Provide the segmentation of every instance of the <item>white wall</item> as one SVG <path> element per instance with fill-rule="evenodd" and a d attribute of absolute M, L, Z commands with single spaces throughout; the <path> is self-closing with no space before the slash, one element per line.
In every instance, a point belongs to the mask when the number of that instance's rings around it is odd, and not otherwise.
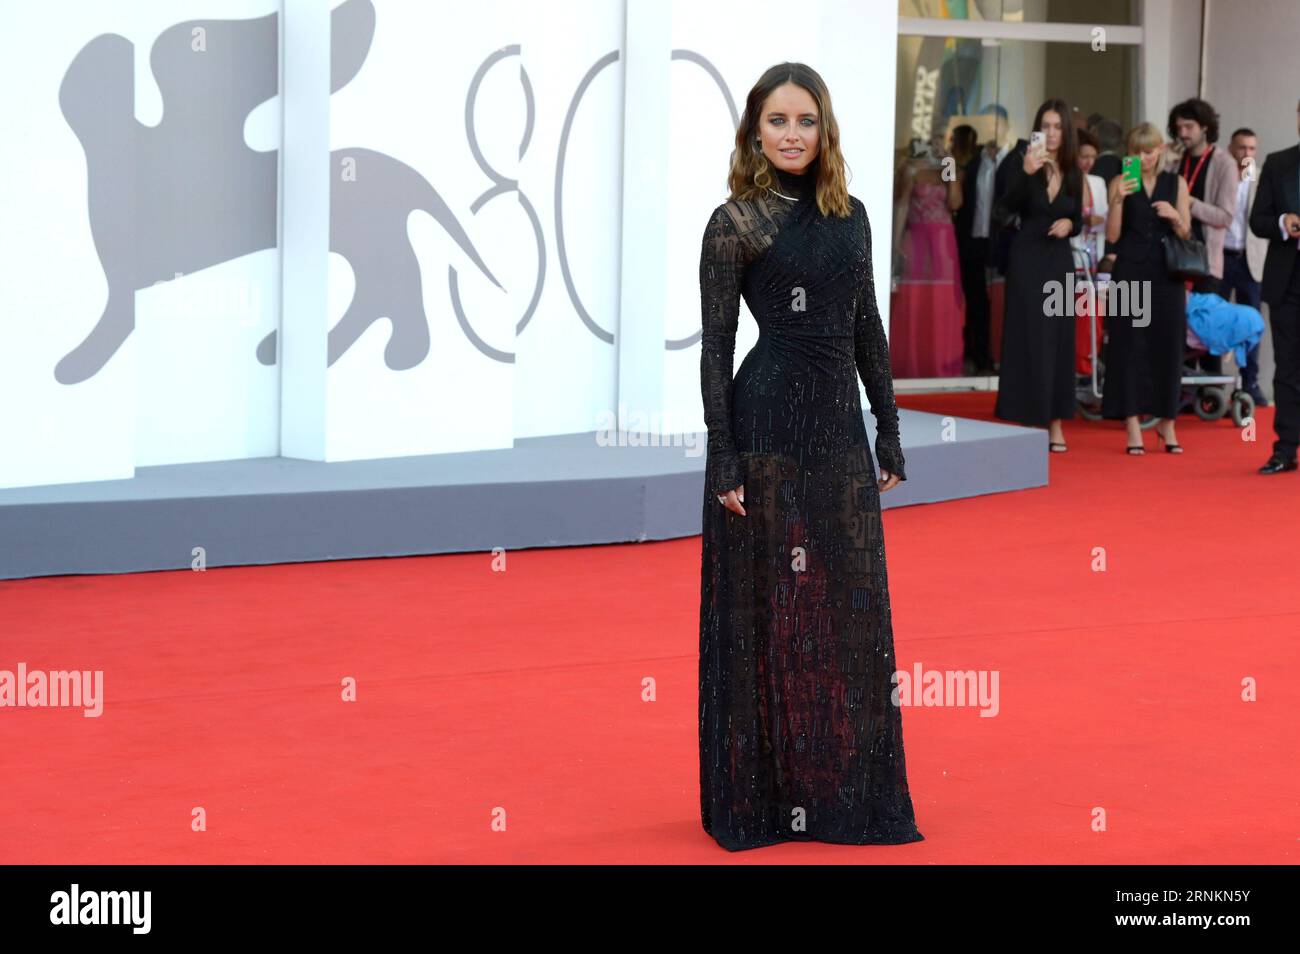
<path fill-rule="evenodd" d="M 280 0 L 139 0 L 130 4 L 69 0 L 57 4 L 7 3 L 0 52 L 7 169 L 0 186 L 0 488 L 131 477 L 137 465 L 272 455 L 278 452 L 278 367 L 256 361 L 256 344 L 279 323 L 279 257 L 272 231 L 266 247 L 225 258 L 209 254 L 202 237 L 216 190 L 207 188 L 224 172 L 220 193 L 244 200 L 214 210 L 260 237 L 275 223 L 274 181 L 249 186 L 238 163 L 215 170 L 170 157 L 183 129 L 194 130 L 223 92 L 207 70 L 222 61 L 261 77 L 274 68 L 274 17 Z M 236 154 L 274 172 L 281 120 L 272 80 L 266 99 L 238 123 L 213 132 L 223 157 Z M 55 367 L 91 339 L 114 342 L 83 364 L 77 381 L 56 380 Z M 237 34 L 235 51 L 221 48 L 219 20 L 262 21 L 253 39 Z M 67 93 L 81 108 L 78 133 L 63 111 L 64 80 L 78 63 Z M 194 27 L 210 28 L 213 48 L 192 37 Z M 156 77 L 154 55 L 171 64 L 172 75 Z M 153 194 L 177 198 L 173 204 L 145 202 Z M 117 333 L 94 338 L 100 326 L 117 328 Z M 157 267 L 142 279 L 138 262 Z M 128 323 L 104 321 L 107 309 Z M 92 234 L 92 211 L 102 231 Z M 118 290 L 110 309 L 109 288 Z"/>
<path fill-rule="evenodd" d="M 1258 133 L 1260 156 L 1297 144 L 1296 108 L 1300 101 L 1300 68 L 1296 59 L 1300 46 L 1300 2 L 1292 0 L 1209 0 L 1208 57 L 1206 98 L 1217 108 L 1223 121 L 1222 138 L 1223 142 L 1235 127 L 1248 126 Z"/>
<path fill-rule="evenodd" d="M 562 7 L 523 0 L 421 5 L 400 0 L 143 0 L 129 5 L 69 0 L 59 5 L 14 4 L 0 44 L 0 85 L 25 94 L 4 96 L 9 173 L 0 179 L 0 487 L 130 478 L 138 465 L 277 455 L 342 460 L 508 447 L 516 438 L 593 431 L 616 406 L 658 416 L 660 433 L 701 432 L 698 258 L 707 215 L 722 201 L 734 130 L 731 113 L 766 67 L 785 60 L 808 62 L 831 88 L 851 183 L 873 222 L 876 286 L 887 291 L 897 9 L 892 1 L 810 0 L 796 10 L 777 0 L 568 0 Z M 53 367 L 92 332 L 105 308 L 111 257 L 91 234 L 89 193 L 114 200 L 120 227 L 111 249 L 145 276 L 137 289 L 125 284 L 134 324 L 113 354 L 74 383 L 56 381 Z M 80 51 L 102 34 L 119 34 L 82 83 L 83 115 L 118 137 L 112 175 L 88 176 L 86 150 L 60 110 L 60 84 Z M 224 49 L 190 54 L 188 19 L 225 17 Z M 329 56 L 350 47 L 354 74 L 330 94 Z M 348 314 L 365 320 L 349 347 L 325 351 Z M 247 49 L 258 70 L 213 70 L 231 49 Z M 175 80 L 163 90 L 152 75 L 160 38 Z M 737 364 L 757 338 L 753 320 L 742 315 Z M 335 166 L 349 149 L 361 157 L 350 179 Z M 175 281 L 167 265 L 178 254 L 195 262 Z M 208 145 L 211 109 L 230 115 Z M 274 332 L 277 362 L 255 351 Z M 263 247 L 243 253 L 243 223 Z M 369 49 L 358 25 L 374 19 Z M 882 290 L 877 302 L 887 324 L 889 296 Z M 233 207 L 254 194 L 257 209 Z"/>

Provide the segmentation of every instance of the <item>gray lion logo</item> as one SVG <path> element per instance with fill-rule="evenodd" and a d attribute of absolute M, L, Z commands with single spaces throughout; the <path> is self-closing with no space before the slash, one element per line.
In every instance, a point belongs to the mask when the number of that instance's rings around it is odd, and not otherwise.
<path fill-rule="evenodd" d="M 277 152 L 254 152 L 244 142 L 243 126 L 250 111 L 278 94 L 278 17 L 273 14 L 249 20 L 198 20 L 175 24 L 161 33 L 152 46 L 149 63 L 163 97 L 164 115 L 157 127 L 143 126 L 134 116 L 133 44 L 118 34 L 103 34 L 88 42 L 72 60 L 60 87 L 59 106 L 86 153 L 90 229 L 109 287 L 107 306 L 87 337 L 55 365 L 55 380 L 68 385 L 84 382 L 102 369 L 135 327 L 134 295 L 137 290 L 276 245 Z M 417 366 L 429 353 L 430 337 L 422 300 L 420 268 L 406 233 L 406 217 L 417 208 L 432 216 L 490 282 L 501 287 L 436 189 L 418 171 L 390 156 L 360 147 L 331 153 L 331 222 L 329 249 L 347 258 L 356 276 L 356 292 L 345 314 L 328 333 L 328 365 L 332 365 L 375 322 L 387 317 L 392 327 L 384 358 L 388 369 L 403 370 Z M 357 75 L 371 47 L 376 15 L 370 0 L 349 0 L 331 12 L 331 94 Z M 276 333 L 261 340 L 255 355 L 264 366 L 276 363 Z M 359 171 L 354 177 L 341 174 L 344 167 Z M 193 44 L 201 33 L 202 50 Z"/>

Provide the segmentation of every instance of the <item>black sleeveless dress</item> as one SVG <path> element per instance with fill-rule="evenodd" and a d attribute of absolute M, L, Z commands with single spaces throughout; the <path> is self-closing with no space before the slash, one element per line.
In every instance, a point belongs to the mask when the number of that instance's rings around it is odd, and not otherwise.
<path fill-rule="evenodd" d="M 1166 271 L 1162 238 L 1173 231 L 1169 222 L 1156 214 L 1151 204 L 1162 199 L 1176 206 L 1178 193 L 1178 173 L 1159 172 L 1149 198 L 1144 188 L 1124 197 L 1122 209 L 1122 230 L 1116 246 L 1116 262 L 1111 274 L 1112 282 L 1151 290 L 1144 315 L 1109 316 L 1104 320 L 1108 342 L 1104 353 L 1105 373 L 1102 404 L 1102 417 L 1114 420 L 1146 413 L 1163 418 L 1174 418 L 1179 411 L 1186 328 L 1186 295 L 1183 283 Z"/>
<path fill-rule="evenodd" d="M 1065 287 L 1075 268 L 1068 238 L 1049 237 L 1048 230 L 1057 219 L 1071 219 L 1073 236 L 1082 230 L 1082 180 L 1078 169 L 1066 170 L 1076 188 L 1072 195 L 1063 179 L 1054 198 L 1048 198 L 1044 172 L 1029 177 L 1023 170 L 1023 154 L 1012 153 L 1005 161 L 1013 164 L 1007 192 L 997 203 L 1001 216 L 1020 216 L 1021 223 L 1009 247 L 1005 287 L 1005 308 L 998 393 L 995 406 L 996 417 L 1030 426 L 1046 427 L 1053 419 L 1073 419 L 1075 407 L 1075 327 L 1073 317 L 1048 314 L 1045 283 L 1056 282 Z"/>
<path fill-rule="evenodd" d="M 905 770 L 900 708 L 891 702 L 895 665 L 880 502 L 858 390 L 861 374 L 877 424 L 876 453 L 883 468 L 905 478 L 886 339 L 876 304 L 865 206 L 854 197 L 850 217 L 823 216 L 815 204 L 813 170 L 800 177 L 777 170 L 774 188 L 788 196 L 728 202 L 714 210 L 704 233 L 700 269 L 702 324 L 701 381 L 708 441 L 703 507 L 699 679 L 700 784 L 703 828 L 723 847 L 735 851 L 789 840 L 857 844 L 919 842 Z M 734 340 L 741 296 L 758 322 L 760 338 L 732 379 Z M 716 496 L 743 485 L 745 517 L 723 508 Z"/>

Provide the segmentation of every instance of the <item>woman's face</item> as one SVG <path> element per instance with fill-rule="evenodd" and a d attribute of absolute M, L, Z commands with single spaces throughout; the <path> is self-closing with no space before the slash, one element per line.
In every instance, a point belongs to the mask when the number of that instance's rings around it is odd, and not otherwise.
<path fill-rule="evenodd" d="M 787 83 L 772 91 L 763 104 L 758 127 L 763 152 L 769 162 L 777 168 L 797 174 L 803 171 L 815 158 L 819 149 L 821 119 L 814 99 L 808 91 L 792 83 Z"/>
<path fill-rule="evenodd" d="M 1096 148 L 1089 144 L 1080 145 L 1077 158 L 1077 163 L 1080 170 L 1086 174 L 1090 172 L 1094 164 L 1098 154 Z"/>
<path fill-rule="evenodd" d="M 1060 147 L 1062 139 L 1062 123 L 1060 115 L 1055 110 L 1049 110 L 1043 113 L 1038 129 L 1046 135 L 1046 150 L 1050 153 L 1055 153 Z"/>
<path fill-rule="evenodd" d="M 1163 144 L 1158 144 L 1148 149 L 1144 149 L 1140 153 L 1141 168 L 1144 173 L 1150 173 L 1156 171 L 1162 158 L 1164 148 Z"/>

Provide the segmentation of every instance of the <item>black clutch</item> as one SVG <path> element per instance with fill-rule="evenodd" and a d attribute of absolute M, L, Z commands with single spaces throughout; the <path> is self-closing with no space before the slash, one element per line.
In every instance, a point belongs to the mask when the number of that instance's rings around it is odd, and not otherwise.
<path fill-rule="evenodd" d="M 1204 243 L 1191 235 L 1185 239 L 1171 233 L 1164 236 L 1163 241 L 1166 269 L 1171 276 L 1186 281 L 1209 277 L 1208 253 Z"/>

